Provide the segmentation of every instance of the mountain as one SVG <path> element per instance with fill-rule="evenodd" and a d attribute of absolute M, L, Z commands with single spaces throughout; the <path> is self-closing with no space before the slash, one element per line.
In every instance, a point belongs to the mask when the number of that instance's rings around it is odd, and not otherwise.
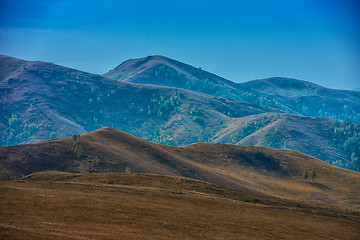
<path fill-rule="evenodd" d="M 275 77 L 277 78 L 272 78 L 256 80 L 243 83 L 241 85 L 252 89 L 270 98 L 274 99 L 278 102 L 299 113 L 306 116 L 319 117 L 323 117 L 345 121 L 360 123 L 360 93 L 355 91 L 329 89 L 316 84 L 300 80 Z"/>
<path fill-rule="evenodd" d="M 251 81 L 243 83 L 236 83 L 225 79 L 200 69 L 163 56 L 148 56 L 148 57 L 137 59 L 131 59 L 122 63 L 114 69 L 105 74 L 103 76 L 126 82 L 170 86 L 194 91 L 236 100 L 244 101 L 260 105 L 279 109 L 288 112 L 313 117 L 323 117 L 356 123 L 360 123 L 360 93 L 355 91 L 329 89 L 309 82 L 294 79 L 277 77 Z"/>
<path fill-rule="evenodd" d="M 336 122 L 328 119 L 310 118 L 286 113 L 277 109 L 177 88 L 144 84 L 128 83 L 44 62 L 30 62 L 1 55 L 0 96 L 0 145 L 7 145 L 36 142 L 51 138 L 65 137 L 98 129 L 104 126 L 112 126 L 153 142 L 179 146 L 197 142 L 211 142 L 245 144 L 254 143 L 261 146 L 298 150 L 333 164 L 355 170 L 360 170 L 360 144 L 359 137 L 360 128 L 358 124 Z M 237 86 L 224 80 L 224 83 Z"/>
<path fill-rule="evenodd" d="M 239 119 L 221 130 L 212 138 L 212 142 L 228 143 L 242 145 L 253 145 L 275 148 L 291 149 L 306 153 L 338 166 L 358 170 L 359 162 L 358 158 L 360 151 L 360 135 L 359 137 L 360 126 L 355 124 L 334 122 L 324 118 L 312 118 L 289 114 L 275 114 L 265 113 Z M 346 164 L 354 164 L 351 166 Z"/>
<path fill-rule="evenodd" d="M 341 120 L 348 123 L 332 123 L 325 120 L 298 117 L 287 115 L 285 119 L 277 121 L 274 114 L 239 119 L 229 124 L 214 135 L 209 141 L 242 144 L 254 143 L 263 146 L 281 148 L 288 148 L 304 152 L 339 166 L 354 169 L 359 169 L 360 145 L 353 142 L 360 142 L 358 125 L 349 122 L 360 123 L 360 93 L 352 91 L 330 89 L 308 82 L 286 78 L 272 78 L 237 84 L 228 80 L 194 67 L 163 56 L 148 56 L 148 57 L 126 61 L 104 75 L 111 78 L 126 82 L 170 86 L 227 98 L 246 101 L 263 106 L 273 107 L 283 111 L 300 115 Z M 265 121 L 270 125 L 264 123 L 261 117 L 275 119 L 271 122 Z M 250 127 L 251 131 L 245 131 Z"/>
<path fill-rule="evenodd" d="M 360 235 L 359 228 L 360 219 L 359 213 L 327 206 L 322 206 L 243 192 L 187 178 L 148 174 L 125 174 L 113 173 L 79 174 L 55 172 L 43 172 L 27 176 L 18 181 L 0 181 L 0 210 L 0 239 L 146 239 L 306 239 L 358 239 Z"/>
<path fill-rule="evenodd" d="M 216 96 L 237 100 L 249 102 L 260 105 L 284 110 L 295 113 L 292 110 L 270 98 L 251 89 L 228 80 L 203 70 L 175 60 L 163 56 L 155 55 L 137 59 L 131 59 L 124 62 L 103 76 L 107 77 L 125 82 L 148 84 L 175 87 L 194 91 Z"/>
<path fill-rule="evenodd" d="M 336 167 L 308 155 L 291 150 L 275 149 L 261 147 L 208 143 L 197 143 L 179 147 L 156 144 L 137 137 L 117 129 L 108 127 L 84 134 L 73 138 L 54 139 L 34 144 L 0 147 L 0 168 L 3 176 L 9 174 L 14 177 L 18 177 L 36 172 L 50 170 L 87 173 L 92 172 L 125 172 L 127 166 L 133 172 L 159 174 L 174 176 L 184 176 L 247 192 L 301 201 L 345 207 L 359 210 L 360 202 L 358 194 L 360 178 L 360 173 Z M 303 177 L 305 170 L 310 174 L 315 171 L 317 177 L 313 180 L 308 180 Z"/>
<path fill-rule="evenodd" d="M 151 140 L 178 145 L 194 142 L 202 139 L 204 134 L 199 134 L 201 131 L 208 134 L 222 127 L 219 123 L 221 121 L 226 122 L 231 120 L 230 116 L 236 118 L 266 112 L 279 112 L 277 110 L 246 103 L 173 88 L 125 83 L 113 80 L 97 75 L 83 72 L 49 63 L 39 62 L 26 62 L 13 58 L 1 56 L 2 68 L 9 74 L 3 74 L 0 79 L 0 91 L 1 95 L 0 104 L 2 110 L 0 118 L 1 145 L 6 145 L 39 141 L 49 138 L 70 136 L 76 133 L 81 133 L 97 129 L 103 126 L 115 126 Z"/>

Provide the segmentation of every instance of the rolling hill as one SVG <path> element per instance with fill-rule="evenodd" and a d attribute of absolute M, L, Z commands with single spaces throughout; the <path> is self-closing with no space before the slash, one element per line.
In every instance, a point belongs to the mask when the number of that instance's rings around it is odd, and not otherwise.
<path fill-rule="evenodd" d="M 305 239 L 357 239 L 360 235 L 358 226 L 360 222 L 359 213 L 325 206 L 313 205 L 297 201 L 293 201 L 224 188 L 213 184 L 186 178 L 149 174 L 126 174 L 112 173 L 78 174 L 55 172 L 43 172 L 27 176 L 17 181 L 0 182 L 0 238 L 5 239 Z"/>
<path fill-rule="evenodd" d="M 300 151 L 339 166 L 356 170 L 360 169 L 360 145 L 359 136 L 360 128 L 358 124 L 336 122 L 328 119 L 310 118 L 286 113 L 277 109 L 177 88 L 145 84 L 130 83 L 80 71 L 45 62 L 31 62 L 5 56 L 1 56 L 0 87 L 0 145 L 7 145 L 38 142 L 49 138 L 66 137 L 95 130 L 105 126 L 115 127 L 150 141 L 165 144 L 179 146 L 197 142 L 211 142 L 241 144 L 255 144 L 268 147 L 287 148 Z M 192 70 L 192 79 L 200 84 L 202 80 L 198 74 L 204 74 L 217 83 L 225 84 L 227 89 L 236 89 L 236 84 L 187 65 L 189 75 Z M 183 67 L 180 63 L 165 59 L 178 68 Z M 148 63 L 155 62 L 152 58 L 142 60 Z M 130 69 L 135 68 L 130 60 L 127 64 Z M 163 57 L 155 58 L 163 61 Z"/>
<path fill-rule="evenodd" d="M 107 127 L 95 131 L 83 134 L 76 138 L 54 139 L 35 144 L 0 147 L 0 167 L 3 176 L 10 174 L 14 177 L 19 177 L 37 172 L 50 170 L 86 173 L 93 172 L 124 172 L 127 166 L 135 173 L 147 173 L 189 177 L 247 192 L 300 201 L 331 205 L 343 208 L 359 210 L 360 202 L 359 190 L 360 184 L 360 173 L 336 167 L 310 156 L 295 151 L 251 146 L 240 146 L 224 144 L 206 143 L 196 143 L 180 147 L 176 147 L 152 143 L 117 129 Z M 305 170 L 310 174 L 314 170 L 317 177 L 313 180 L 308 180 L 303 177 Z"/>

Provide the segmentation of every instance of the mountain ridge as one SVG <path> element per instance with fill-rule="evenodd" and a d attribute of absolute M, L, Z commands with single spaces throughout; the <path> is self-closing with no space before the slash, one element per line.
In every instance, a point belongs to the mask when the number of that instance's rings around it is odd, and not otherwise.
<path fill-rule="evenodd" d="M 270 97 L 303 115 L 315 117 L 325 117 L 333 119 L 339 119 L 343 121 L 349 121 L 359 123 L 360 119 L 360 95 L 358 92 L 347 90 L 339 90 L 328 88 L 306 81 L 288 78 L 276 77 L 271 78 L 260 79 L 242 83 L 244 85 Z"/>
<path fill-rule="evenodd" d="M 265 103 L 260 105 L 270 107 L 276 107 L 282 110 L 293 111 L 285 106 L 279 104 L 271 98 L 263 97 L 256 92 L 249 88 L 238 84 L 214 74 L 170 58 L 157 55 L 136 59 L 132 59 L 124 62 L 103 76 L 112 78 L 121 81 L 136 83 L 175 87 L 194 91 L 216 96 L 223 97 L 235 100 L 256 103 L 254 104 Z"/>
<path fill-rule="evenodd" d="M 276 77 L 254 80 L 242 83 L 236 83 L 213 74 L 169 58 L 156 55 L 143 58 L 126 61 L 104 75 L 121 81 L 146 84 L 151 84 L 181 88 L 227 98 L 254 103 L 260 105 L 279 109 L 288 112 L 313 117 L 323 117 L 345 121 L 350 121 L 356 123 L 360 123 L 360 96 L 356 91 L 331 89 L 309 82 L 290 78 Z M 288 85 L 285 92 L 283 88 L 279 88 L 279 83 L 282 79 L 284 86 Z M 290 95 L 276 95 L 281 92 Z M 312 91 L 312 95 L 305 95 Z M 297 100 L 292 98 L 298 95 Z M 300 92 L 301 85 L 303 87 Z"/>

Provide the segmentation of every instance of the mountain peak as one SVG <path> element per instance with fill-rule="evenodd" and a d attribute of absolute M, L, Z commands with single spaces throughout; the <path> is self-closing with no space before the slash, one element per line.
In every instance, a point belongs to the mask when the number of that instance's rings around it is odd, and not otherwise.
<path fill-rule="evenodd" d="M 248 91 L 243 89 L 240 85 L 208 72 L 201 69 L 161 55 L 151 55 L 146 57 L 135 59 L 130 59 L 122 63 L 118 66 L 104 75 L 106 77 L 121 81 L 134 83 L 158 85 L 181 88 L 208 94 L 212 94 L 221 89 L 227 91 L 227 90 L 232 91 L 236 89 L 243 91 Z M 221 94 L 217 96 L 223 97 Z"/>
<path fill-rule="evenodd" d="M 140 58 L 130 59 L 123 62 L 115 68 L 104 75 L 106 77 L 107 77 L 127 82 L 135 82 L 131 79 L 138 74 L 153 68 L 160 64 L 169 65 L 168 61 L 172 59 L 163 56 L 157 55 L 151 55 L 146 57 Z"/>

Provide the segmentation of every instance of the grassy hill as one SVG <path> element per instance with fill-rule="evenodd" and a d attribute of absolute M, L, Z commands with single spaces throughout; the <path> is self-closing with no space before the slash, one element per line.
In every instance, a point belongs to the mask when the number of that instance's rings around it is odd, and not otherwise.
<path fill-rule="evenodd" d="M 9 172 L 13 177 L 18 177 L 41 171 L 51 170 L 86 173 L 93 172 L 124 172 L 127 167 L 136 173 L 148 173 L 190 177 L 223 186 L 249 192 L 290 199 L 334 205 L 343 208 L 359 209 L 360 198 L 359 193 L 360 173 L 347 170 L 333 166 L 313 157 L 294 151 L 257 147 L 207 143 L 199 143 L 178 147 L 163 145 L 152 143 L 119 130 L 112 128 L 103 128 L 96 131 L 83 134 L 74 142 L 74 138 L 55 139 L 35 144 L 1 147 L 0 152 L 0 168 L 4 175 Z M 310 174 L 314 170 L 317 175 L 315 179 L 304 179 L 303 175 L 306 170 Z M 76 146 L 81 146 L 82 151 L 75 150 Z"/>
<path fill-rule="evenodd" d="M 77 174 L 54 172 L 44 172 L 28 176 L 19 181 L 0 182 L 0 190 L 2 194 L 0 200 L 0 238 L 5 239 L 167 239 L 305 239 L 356 239 L 360 237 L 359 227 L 360 219 L 358 213 L 322 206 L 310 205 L 305 203 L 280 199 L 228 189 L 211 184 L 186 178 L 143 174 Z"/>

